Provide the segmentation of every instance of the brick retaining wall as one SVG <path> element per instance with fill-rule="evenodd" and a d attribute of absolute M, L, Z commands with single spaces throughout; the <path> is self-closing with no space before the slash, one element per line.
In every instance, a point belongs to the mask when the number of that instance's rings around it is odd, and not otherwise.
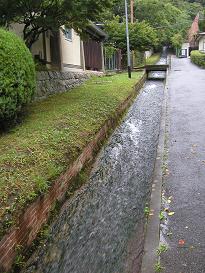
<path fill-rule="evenodd" d="M 134 90 L 124 102 L 120 104 L 114 115 L 108 120 L 105 123 L 99 131 L 91 142 L 86 146 L 81 154 L 73 164 L 73 165 L 69 167 L 67 171 L 57 179 L 50 189 L 48 193 L 43 196 L 40 196 L 35 202 L 30 205 L 20 217 L 17 225 L 9 230 L 8 234 L 6 234 L 0 242 L 0 273 L 8 272 L 11 268 L 17 253 L 16 247 L 20 245 L 25 249 L 29 247 L 35 239 L 43 224 L 47 222 L 50 213 L 56 201 L 62 201 L 65 197 L 66 192 L 70 182 L 81 170 L 85 164 L 91 160 L 95 157 L 96 153 L 100 148 L 100 144 L 106 139 L 108 135 L 110 130 L 112 130 L 117 126 L 119 118 L 128 107 L 129 107 L 137 93 L 142 87 L 146 79 L 145 74 L 140 81 L 136 85 Z"/>

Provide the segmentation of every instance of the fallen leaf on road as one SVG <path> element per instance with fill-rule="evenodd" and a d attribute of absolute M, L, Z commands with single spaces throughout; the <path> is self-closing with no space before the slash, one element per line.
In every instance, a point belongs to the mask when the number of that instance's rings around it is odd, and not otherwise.
<path fill-rule="evenodd" d="M 182 240 L 179 240 L 178 244 L 180 245 L 184 245 L 185 243 L 185 241 L 181 239 Z"/>
<path fill-rule="evenodd" d="M 176 213 L 174 212 L 169 212 L 168 215 L 170 216 L 172 216 Z"/>

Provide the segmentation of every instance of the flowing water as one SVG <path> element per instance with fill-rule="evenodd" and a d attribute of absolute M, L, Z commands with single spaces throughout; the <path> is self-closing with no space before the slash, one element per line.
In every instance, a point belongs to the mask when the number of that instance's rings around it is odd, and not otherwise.
<path fill-rule="evenodd" d="M 149 200 L 160 126 L 162 104 L 164 97 L 164 83 L 161 81 L 147 81 L 134 103 L 125 117 L 123 122 L 113 134 L 106 145 L 101 152 L 95 167 L 88 182 L 65 204 L 58 218 L 53 225 L 50 235 L 44 247 L 40 247 L 28 263 L 23 273 L 135 273 L 139 272 L 141 260 L 143 254 L 144 228 L 145 219 L 144 210 L 146 204 Z M 165 63 L 166 59 L 162 58 L 159 63 Z"/>

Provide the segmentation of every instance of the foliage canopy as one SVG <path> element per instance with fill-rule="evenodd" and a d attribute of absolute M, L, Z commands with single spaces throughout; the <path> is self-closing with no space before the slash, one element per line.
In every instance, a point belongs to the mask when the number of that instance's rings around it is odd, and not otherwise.
<path fill-rule="evenodd" d="M 154 30 L 155 35 L 157 35 L 157 39 L 151 35 L 146 32 L 142 29 L 138 32 L 138 36 L 142 38 L 141 41 L 145 41 L 143 38 L 145 34 L 150 35 L 149 42 L 153 39 L 152 46 L 156 48 L 156 40 L 159 47 L 166 45 L 171 45 L 175 46 L 177 39 L 178 45 L 181 41 L 186 39 L 188 29 L 190 28 L 191 24 L 197 13 L 203 11 L 204 7 L 202 5 L 205 1 L 196 1 L 174 0 L 135 0 L 134 14 L 136 22 L 149 24 L 149 27 L 152 28 L 152 34 Z M 124 18 L 124 0 L 119 0 L 121 1 L 117 1 L 113 8 L 110 12 L 105 14 L 110 25 L 114 25 L 113 20 L 113 16 L 119 15 L 122 18 Z M 110 35 L 110 40 L 114 39 L 113 40 L 113 44 L 116 45 L 116 40 L 117 34 L 115 30 L 110 27 L 106 29 Z M 118 35 L 119 37 L 121 32 L 121 39 L 122 41 L 125 37 L 124 33 L 121 30 Z M 132 31 L 133 27 L 130 25 L 131 39 L 132 41 Z M 147 48 L 147 40 L 145 44 L 144 48 Z M 119 28 L 116 23 L 115 21 L 116 28 Z M 133 49 L 133 45 L 131 41 L 131 46 Z M 124 42 L 123 44 L 123 48 L 124 50 Z M 141 50 L 143 48 L 140 46 Z M 121 29 L 123 28 L 121 25 Z M 120 47 L 122 44 L 120 43 Z"/>
<path fill-rule="evenodd" d="M 130 49 L 133 50 L 137 49 L 141 51 L 143 51 L 149 49 L 158 44 L 158 40 L 156 31 L 146 22 L 144 21 L 142 22 L 136 22 L 133 24 L 129 24 L 130 34 Z M 126 42 L 126 27 L 125 22 L 119 23 L 119 17 L 117 16 L 111 21 L 107 21 L 106 24 L 105 30 L 109 33 L 109 37 L 107 42 L 108 44 L 112 44 L 115 48 L 118 48 L 125 52 L 127 47 Z"/>
<path fill-rule="evenodd" d="M 0 26 L 7 26 L 13 23 L 17 23 L 24 24 L 24 28 L 23 33 L 26 44 L 30 49 L 32 45 L 38 38 L 40 34 L 48 30 L 55 31 L 59 29 L 62 25 L 66 25 L 73 28 L 79 32 L 85 29 L 89 21 L 95 21 L 99 19 L 103 11 L 111 6 L 113 0 L 43 0 L 0 0 Z"/>

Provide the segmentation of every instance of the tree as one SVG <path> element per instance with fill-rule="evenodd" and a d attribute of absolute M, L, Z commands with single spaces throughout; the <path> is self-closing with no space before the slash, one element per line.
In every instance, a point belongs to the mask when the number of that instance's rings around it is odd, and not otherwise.
<path fill-rule="evenodd" d="M 175 49 L 177 49 L 181 48 L 182 45 L 184 40 L 182 35 L 179 33 L 175 34 L 171 39 L 172 45 Z"/>
<path fill-rule="evenodd" d="M 39 35 L 49 30 L 54 31 L 58 30 L 62 25 L 66 25 L 75 29 L 79 33 L 84 30 L 89 23 L 89 21 L 94 21 L 99 19 L 101 14 L 105 9 L 109 8 L 112 4 L 112 0 L 42 0 L 0 0 L 0 25 L 6 27 L 12 23 L 17 23 L 24 24 L 24 28 L 23 33 L 25 42 L 28 47 L 31 48 L 32 44 L 38 39 Z"/>
<path fill-rule="evenodd" d="M 146 22 L 136 22 L 133 24 L 129 24 L 130 34 L 130 49 L 133 50 L 137 49 L 141 51 L 143 51 L 151 48 L 155 46 L 157 46 L 158 42 L 157 35 L 156 31 Z M 108 44 L 118 49 L 120 49 L 124 52 L 126 52 L 127 48 L 126 41 L 126 27 L 125 22 L 119 23 L 119 16 L 117 16 L 111 21 L 107 21 L 105 25 L 105 29 L 109 36 L 107 43 Z"/>
<path fill-rule="evenodd" d="M 136 14 L 136 18 L 140 21 L 146 20 L 151 26 L 157 30 L 159 40 L 160 40 L 161 44 L 170 44 L 172 36 L 176 33 L 181 32 L 184 36 L 191 23 L 191 19 L 189 15 L 185 10 L 175 6 L 173 2 L 166 0 L 162 2 L 161 0 L 136 0 L 136 8 L 135 12 Z"/>

